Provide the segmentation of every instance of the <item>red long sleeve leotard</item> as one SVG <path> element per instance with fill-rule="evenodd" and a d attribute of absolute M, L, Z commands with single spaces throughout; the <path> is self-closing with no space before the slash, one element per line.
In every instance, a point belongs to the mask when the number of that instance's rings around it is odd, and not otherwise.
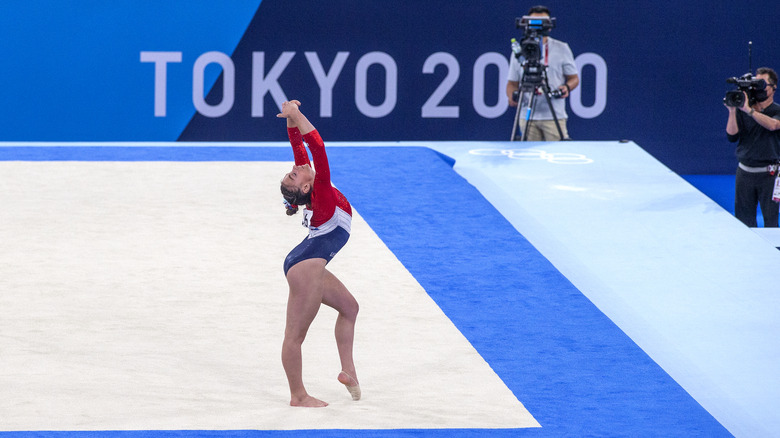
<path fill-rule="evenodd" d="M 344 228 L 347 232 L 351 232 L 351 217 L 352 213 L 351 206 L 344 195 L 331 184 L 329 165 L 323 141 L 316 129 L 302 136 L 297 127 L 288 128 L 288 135 L 293 151 L 296 165 L 311 164 L 304 144 L 304 140 L 311 151 L 315 173 L 315 178 L 312 188 L 311 203 L 305 208 L 312 212 L 308 222 L 309 234 L 312 237 L 330 232 L 338 226 Z"/>

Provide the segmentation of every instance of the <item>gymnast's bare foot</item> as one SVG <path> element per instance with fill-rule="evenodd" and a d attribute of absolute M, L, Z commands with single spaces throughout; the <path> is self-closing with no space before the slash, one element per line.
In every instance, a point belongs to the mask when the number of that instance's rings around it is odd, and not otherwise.
<path fill-rule="evenodd" d="M 290 406 L 297 407 L 324 407 L 328 406 L 328 403 L 310 396 L 308 394 L 303 397 L 299 398 L 292 398 L 290 402 Z"/>
<path fill-rule="evenodd" d="M 346 372 L 342 370 L 338 376 L 339 382 L 345 385 L 347 389 L 351 395 L 354 401 L 360 400 L 361 396 L 361 390 L 359 384 L 356 379 Z"/>

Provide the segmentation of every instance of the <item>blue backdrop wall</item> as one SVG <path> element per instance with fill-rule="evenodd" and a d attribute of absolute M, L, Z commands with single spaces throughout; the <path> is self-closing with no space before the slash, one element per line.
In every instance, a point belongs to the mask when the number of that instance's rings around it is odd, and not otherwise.
<path fill-rule="evenodd" d="M 524 14 L 533 2 L 505 1 L 393 0 L 378 2 L 291 0 L 173 1 L 169 2 L 9 0 L 0 16 L 0 38 L 4 53 L 0 79 L 5 87 L 0 108 L 0 141 L 129 141 L 284 140 L 275 115 L 281 99 L 299 98 L 327 140 L 509 140 L 513 115 L 504 95 L 510 38 L 520 36 L 513 19 Z M 738 2 L 692 0 L 669 7 L 650 2 L 547 1 L 558 24 L 552 35 L 570 44 L 581 70 L 581 86 L 568 103 L 569 131 L 576 140 L 634 140 L 678 173 L 731 173 L 735 167 L 734 148 L 725 138 L 726 111 L 720 101 L 729 88 L 724 79 L 748 72 L 748 40 L 753 42 L 752 67 L 767 66 L 780 70 L 780 41 L 772 24 L 780 14 L 780 2 L 746 0 Z"/>

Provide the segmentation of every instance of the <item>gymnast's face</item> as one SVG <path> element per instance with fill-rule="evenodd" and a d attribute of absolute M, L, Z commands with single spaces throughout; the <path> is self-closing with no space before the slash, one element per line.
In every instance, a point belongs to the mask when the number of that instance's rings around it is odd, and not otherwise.
<path fill-rule="evenodd" d="M 315 175 L 315 170 L 308 164 L 299 166 L 294 164 L 291 171 L 285 175 L 281 182 L 285 187 L 291 190 L 299 189 L 304 194 L 308 193 L 311 189 Z"/>

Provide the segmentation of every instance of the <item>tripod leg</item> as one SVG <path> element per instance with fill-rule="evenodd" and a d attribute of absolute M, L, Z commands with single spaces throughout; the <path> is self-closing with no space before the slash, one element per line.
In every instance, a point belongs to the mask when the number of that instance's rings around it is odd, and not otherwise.
<path fill-rule="evenodd" d="M 530 95 L 529 102 L 526 113 L 525 120 L 525 128 L 523 132 L 523 137 L 522 141 L 528 141 L 528 136 L 533 108 L 535 101 L 536 94 L 535 89 L 529 91 Z"/>
<path fill-rule="evenodd" d="M 526 118 L 530 112 L 531 107 L 527 105 L 525 101 L 528 97 L 527 91 L 522 91 L 522 88 L 518 97 L 518 101 L 517 108 L 513 124 L 512 133 L 510 141 L 518 141 L 518 129 L 521 123 L 521 113 L 525 108 L 526 112 Z M 524 141 L 527 139 L 527 135 L 524 135 L 528 127 L 526 122 L 526 129 L 520 131 L 520 141 Z M 533 104 L 533 100 L 531 100 L 531 104 Z"/>
<path fill-rule="evenodd" d="M 549 107 L 551 112 L 559 135 L 559 139 L 561 140 L 565 140 L 563 134 L 561 127 L 555 111 L 552 105 L 551 98 L 550 99 L 548 92 L 544 92 Z"/>
<path fill-rule="evenodd" d="M 546 65 L 542 72 L 542 79 L 543 77 L 542 87 L 543 93 L 546 99 L 549 108 L 553 117 L 559 136 L 559 140 L 565 140 L 563 134 L 557 115 L 551 101 L 550 94 L 550 88 L 548 79 Z"/>
<path fill-rule="evenodd" d="M 517 108 L 515 116 L 513 120 L 513 124 L 510 141 L 517 141 L 517 130 L 519 123 L 520 116 L 520 112 L 522 107 L 520 101 L 518 100 Z"/>

